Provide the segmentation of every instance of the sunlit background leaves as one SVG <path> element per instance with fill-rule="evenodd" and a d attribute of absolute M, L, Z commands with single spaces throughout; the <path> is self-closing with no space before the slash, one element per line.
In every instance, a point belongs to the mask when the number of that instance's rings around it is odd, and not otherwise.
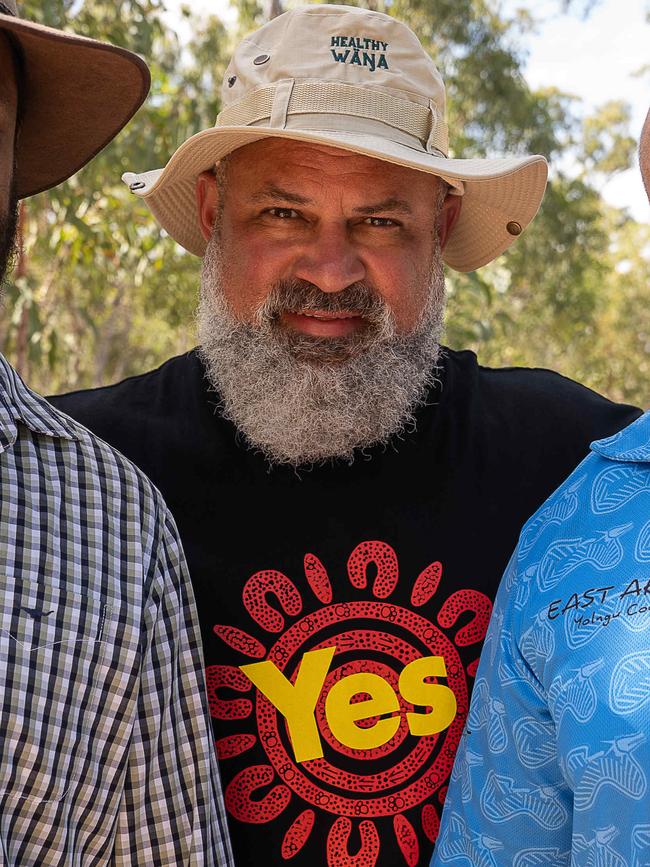
<path fill-rule="evenodd" d="M 552 367 L 610 396 L 644 405 L 650 403 L 650 228 L 603 201 L 599 193 L 605 180 L 634 162 L 636 144 L 629 134 L 630 109 L 623 101 L 607 102 L 589 117 L 579 111 L 575 99 L 554 88 L 532 90 L 525 81 L 523 45 L 533 19 L 524 12 L 508 17 L 488 0 L 370 0 L 362 5 L 396 15 L 409 23 L 434 57 L 446 80 L 454 157 L 533 152 L 546 154 L 553 167 L 545 203 L 530 230 L 497 262 L 468 276 L 449 273 L 448 345 L 475 349 L 484 364 Z M 22 222 L 23 254 L 7 284 L 1 327 L 3 350 L 33 386 L 46 393 L 107 383 L 148 369 L 194 344 L 194 316 L 200 263 L 161 233 L 148 211 L 119 180 L 122 171 L 156 168 L 191 134 L 215 123 L 224 68 L 236 39 L 283 8 L 278 0 L 260 5 L 254 0 L 238 0 L 238 24 L 227 26 L 216 16 L 193 16 L 190 7 L 183 10 L 192 38 L 182 43 L 165 22 L 163 0 L 27 0 L 21 4 L 25 17 L 130 47 L 150 61 L 154 86 L 146 105 L 118 139 L 68 183 L 25 202 Z M 557 2 L 557 16 L 572 3 Z M 588 14 L 593 3 L 582 2 L 581 11 Z"/>

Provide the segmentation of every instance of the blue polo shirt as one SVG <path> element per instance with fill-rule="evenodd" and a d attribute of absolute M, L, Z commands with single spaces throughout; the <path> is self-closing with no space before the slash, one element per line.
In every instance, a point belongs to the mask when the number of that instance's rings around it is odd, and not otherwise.
<path fill-rule="evenodd" d="M 610 867 L 639 867 L 650 864 L 650 412 L 617 435 L 592 444 L 590 455 L 525 525 L 517 548 L 502 580 L 476 678 L 470 710 L 453 771 L 432 866 L 454 864 L 478 867 L 561 867 L 565 865 L 606 865 Z"/>

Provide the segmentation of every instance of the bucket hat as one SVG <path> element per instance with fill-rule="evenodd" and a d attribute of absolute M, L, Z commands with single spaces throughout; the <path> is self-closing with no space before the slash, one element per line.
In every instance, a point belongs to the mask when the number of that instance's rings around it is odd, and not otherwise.
<path fill-rule="evenodd" d="M 23 198 L 57 185 L 83 166 L 117 134 L 139 108 L 148 93 L 150 78 L 147 66 L 138 56 L 124 49 L 18 18 L 16 0 L 0 0 L 0 32 L 5 32 L 18 48 L 24 62 L 24 84 L 19 151 L 15 176 L 17 195 Z"/>
<path fill-rule="evenodd" d="M 313 5 L 292 9 L 274 19 L 239 44 L 226 71 L 222 89 L 222 108 L 214 127 L 195 134 L 179 147 L 163 169 L 122 176 L 133 192 L 144 199 L 163 228 L 188 251 L 203 256 L 206 244 L 201 233 L 195 199 L 196 177 L 235 149 L 267 137 L 284 138 L 339 148 L 442 177 L 463 200 L 460 215 L 448 239 L 442 258 L 452 269 L 471 272 L 501 254 L 532 220 L 540 205 L 546 183 L 547 165 L 543 156 L 515 156 L 491 159 L 449 159 L 445 114 L 445 88 L 439 72 L 409 27 L 385 14 L 342 5 Z"/>

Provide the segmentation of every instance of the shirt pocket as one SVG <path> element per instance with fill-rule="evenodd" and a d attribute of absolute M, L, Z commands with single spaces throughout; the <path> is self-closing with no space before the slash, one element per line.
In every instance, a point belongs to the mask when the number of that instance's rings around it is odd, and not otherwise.
<path fill-rule="evenodd" d="M 81 777 L 85 763 L 92 754 L 91 745 L 96 729 L 102 666 L 106 645 L 107 626 L 113 617 L 113 610 L 107 599 L 70 587 L 64 579 L 57 581 L 0 577 L 0 795 L 39 803 L 61 801 L 72 784 Z"/>

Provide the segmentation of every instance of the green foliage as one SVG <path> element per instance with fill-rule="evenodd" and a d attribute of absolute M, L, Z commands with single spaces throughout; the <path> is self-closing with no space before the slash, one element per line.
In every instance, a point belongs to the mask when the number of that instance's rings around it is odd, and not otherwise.
<path fill-rule="evenodd" d="M 593 116 L 582 117 L 579 102 L 555 89 L 530 90 L 522 74 L 526 33 L 535 25 L 529 14 L 515 13 L 509 19 L 487 0 L 367 0 L 363 5 L 393 14 L 410 24 L 435 59 L 446 81 L 453 156 L 462 157 L 534 152 L 546 154 L 554 167 L 545 201 L 533 225 L 500 260 L 470 275 L 449 274 L 448 343 L 477 350 L 483 363 L 552 367 L 618 399 L 647 403 L 650 359 L 650 307 L 645 300 L 650 282 L 650 230 L 604 204 L 598 191 L 605 180 L 631 163 L 636 147 L 628 132 L 629 108 L 622 102 L 605 103 Z M 158 167 L 188 136 L 215 123 L 224 68 L 235 40 L 279 10 L 279 0 L 238 0 L 239 26 L 231 33 L 216 16 L 194 18 L 190 5 L 182 12 L 193 36 L 183 46 L 165 23 L 163 0 L 22 0 L 25 17 L 130 47 L 150 59 L 153 87 L 146 105 L 114 143 L 67 183 L 25 202 L 23 220 L 25 258 L 9 282 L 0 326 L 5 352 L 31 383 L 45 393 L 104 383 L 146 370 L 194 343 L 193 319 L 200 263 L 160 232 L 149 212 L 120 181 L 121 172 Z M 566 6 L 588 13 L 591 0 L 563 0 Z"/>

